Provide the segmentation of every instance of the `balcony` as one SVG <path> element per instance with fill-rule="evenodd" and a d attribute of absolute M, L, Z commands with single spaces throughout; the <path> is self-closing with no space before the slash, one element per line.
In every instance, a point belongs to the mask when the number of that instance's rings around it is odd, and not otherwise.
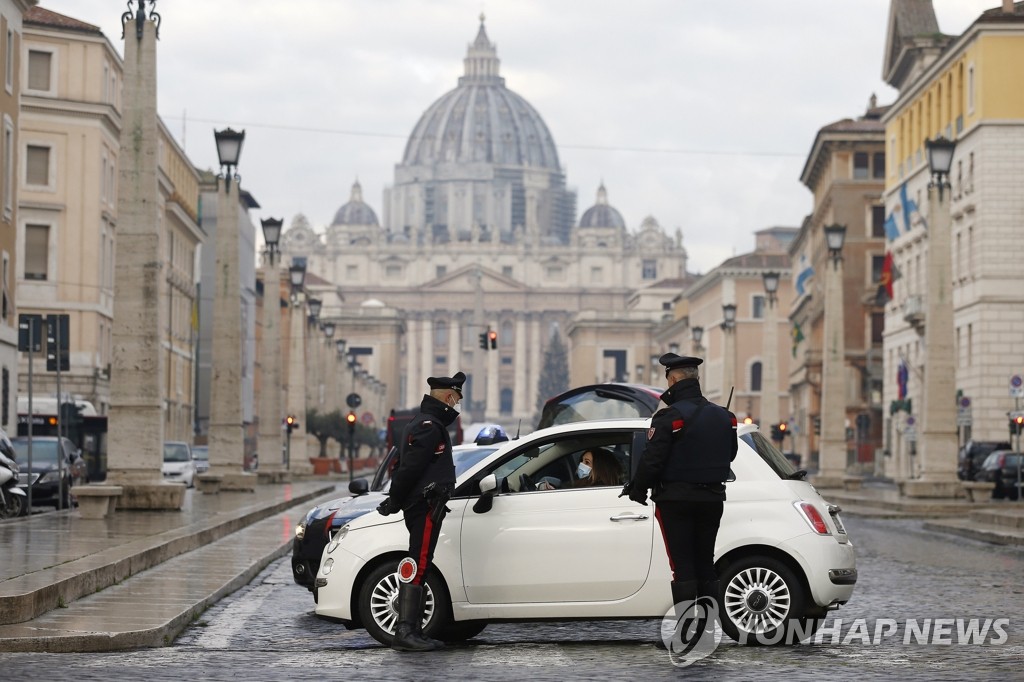
<path fill-rule="evenodd" d="M 925 320 L 925 303 L 922 296 L 918 295 L 911 295 L 906 298 L 903 304 L 903 318 L 908 323 L 919 333 L 923 332 Z"/>

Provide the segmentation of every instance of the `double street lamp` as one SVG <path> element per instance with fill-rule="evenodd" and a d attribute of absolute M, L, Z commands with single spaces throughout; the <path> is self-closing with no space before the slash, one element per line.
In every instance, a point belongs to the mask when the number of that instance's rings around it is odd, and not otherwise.
<path fill-rule="evenodd" d="M 842 254 L 846 233 L 846 225 L 831 224 L 823 227 L 826 245 L 833 267 L 826 269 L 824 287 L 824 322 L 820 441 L 819 456 L 819 472 L 815 479 L 817 485 L 826 488 L 843 487 L 847 464 L 845 378 L 845 338 Z"/>
<path fill-rule="evenodd" d="M 762 273 L 763 284 L 766 296 L 763 318 L 760 423 L 764 425 L 773 425 L 779 422 L 778 369 L 778 336 L 776 311 L 777 293 L 780 281 L 780 273 L 776 271 L 767 271 Z"/>
<path fill-rule="evenodd" d="M 722 305 L 723 321 L 719 324 L 723 334 L 723 364 L 721 398 L 731 394 L 734 386 L 735 342 L 735 330 L 737 306 L 731 303 Z"/>

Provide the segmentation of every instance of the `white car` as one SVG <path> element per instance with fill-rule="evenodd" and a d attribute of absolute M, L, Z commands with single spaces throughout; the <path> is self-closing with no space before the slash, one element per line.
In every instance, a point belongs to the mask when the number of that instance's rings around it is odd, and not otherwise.
<path fill-rule="evenodd" d="M 163 454 L 162 473 L 164 480 L 185 483 L 186 487 L 190 488 L 194 486 L 197 471 L 190 444 L 184 442 L 168 441 L 163 444 Z"/>
<path fill-rule="evenodd" d="M 625 419 L 571 423 L 538 431 L 520 439 L 500 444 L 460 474 L 426 580 L 425 634 L 450 641 L 465 640 L 481 632 L 489 621 L 662 618 L 671 604 L 670 573 L 664 542 L 650 506 L 641 506 L 619 495 L 622 486 L 572 487 L 577 463 L 585 450 L 600 446 L 613 450 L 620 461 L 622 482 L 635 470 L 645 446 L 650 419 Z M 722 628 L 736 641 L 771 640 L 788 622 L 802 626 L 849 601 L 856 581 L 855 553 L 834 505 L 829 505 L 778 450 L 751 425 L 739 426 L 739 450 L 732 467 L 736 479 L 727 484 L 727 500 L 716 547 L 716 565 L 723 587 Z M 374 511 L 354 519 L 338 530 L 325 549 L 316 578 L 317 615 L 354 627 L 364 627 L 376 640 L 389 645 L 397 617 L 398 563 L 408 550 L 408 534 L 400 514 L 383 517 Z M 556 484 L 554 490 L 536 490 L 540 479 Z"/>

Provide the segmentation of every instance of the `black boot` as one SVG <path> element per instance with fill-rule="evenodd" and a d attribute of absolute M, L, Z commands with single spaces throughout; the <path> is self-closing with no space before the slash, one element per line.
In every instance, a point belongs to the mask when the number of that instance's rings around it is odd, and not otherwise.
<path fill-rule="evenodd" d="M 427 594 L 426 590 L 421 588 L 420 617 L 416 622 L 416 633 L 424 640 L 434 645 L 435 649 L 441 649 L 445 646 L 443 641 L 426 636 L 423 632 L 422 627 L 423 617 L 426 612 L 426 602 Z M 435 600 L 435 602 L 435 609 L 439 608 Z"/>
<path fill-rule="evenodd" d="M 676 616 L 676 620 L 683 615 L 684 611 L 698 596 L 697 587 L 697 581 L 687 581 L 671 582 L 671 588 L 672 598 Z M 666 649 L 666 645 L 663 636 L 659 636 L 655 643 L 656 648 L 661 649 Z M 679 606 L 682 602 L 683 606 Z"/>
<path fill-rule="evenodd" d="M 722 606 L 720 580 L 703 581 L 698 585 L 697 594 L 698 599 L 706 600 L 709 599 L 713 601 L 716 613 L 720 614 Z M 713 618 L 702 624 L 705 631 L 713 631 L 715 626 L 715 621 Z"/>
<path fill-rule="evenodd" d="M 426 640 L 419 632 L 423 615 L 422 600 L 422 586 L 404 583 L 400 585 L 398 597 L 398 618 L 392 642 L 392 648 L 397 651 L 411 652 L 432 651 L 437 648 L 430 640 Z"/>

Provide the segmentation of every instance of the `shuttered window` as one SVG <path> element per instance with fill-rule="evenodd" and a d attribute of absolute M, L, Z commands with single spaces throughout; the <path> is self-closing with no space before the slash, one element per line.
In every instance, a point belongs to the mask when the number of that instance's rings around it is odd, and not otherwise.
<path fill-rule="evenodd" d="M 30 50 L 28 54 L 28 88 L 32 90 L 47 91 L 51 90 L 51 71 L 52 53 L 34 50 Z"/>
<path fill-rule="evenodd" d="M 49 184 L 50 147 L 28 145 L 26 157 L 26 183 L 30 185 L 45 186 Z"/>
<path fill-rule="evenodd" d="M 27 224 L 26 228 L 25 243 L 25 280 L 46 280 L 48 276 L 48 257 L 49 225 L 39 225 Z"/>

